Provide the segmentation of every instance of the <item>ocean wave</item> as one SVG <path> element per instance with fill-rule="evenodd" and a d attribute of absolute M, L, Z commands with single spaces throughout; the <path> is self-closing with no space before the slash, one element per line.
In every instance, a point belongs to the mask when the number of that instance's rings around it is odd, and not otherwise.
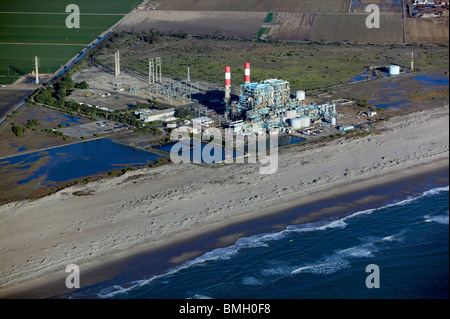
<path fill-rule="evenodd" d="M 431 215 L 424 216 L 424 221 L 428 223 L 429 222 L 435 222 L 439 224 L 448 225 L 449 225 L 449 215 L 447 211 L 447 215 L 437 215 L 429 216 Z"/>
<path fill-rule="evenodd" d="M 199 295 L 197 294 L 193 296 L 190 298 L 186 298 L 189 299 L 213 299 L 212 297 L 204 295 Z"/>
<path fill-rule="evenodd" d="M 258 279 L 254 277 L 244 277 L 242 281 L 242 284 L 247 285 L 254 286 L 258 286 L 263 285 L 264 282 L 263 281 Z"/>
<path fill-rule="evenodd" d="M 203 264 L 208 261 L 227 260 L 231 258 L 243 249 L 269 247 L 268 242 L 280 240 L 292 233 L 297 233 L 323 231 L 337 229 L 343 229 L 348 225 L 346 221 L 362 215 L 368 215 L 379 210 L 392 207 L 405 205 L 418 199 L 427 196 L 435 195 L 440 193 L 449 191 L 449 186 L 445 187 L 439 187 L 428 190 L 417 196 L 411 196 L 401 201 L 388 204 L 378 208 L 370 209 L 359 211 L 338 220 L 323 222 L 310 223 L 298 225 L 289 225 L 283 230 L 277 232 L 260 234 L 238 239 L 235 244 L 222 248 L 218 248 L 206 253 L 195 259 L 186 262 L 179 266 L 173 268 L 163 274 L 154 276 L 144 280 L 134 281 L 130 287 L 126 288 L 117 285 L 109 288 L 104 289 L 97 294 L 101 298 L 110 298 L 118 294 L 125 293 L 130 290 L 150 284 L 153 280 L 172 275 L 183 269 Z M 325 259 L 325 261 L 299 267 L 284 268 L 283 270 L 277 269 L 267 269 L 262 271 L 264 275 L 275 274 L 279 271 L 278 275 L 282 275 L 303 273 L 307 272 L 317 274 L 329 274 L 350 266 L 349 258 L 372 258 L 375 250 L 370 250 L 368 247 L 375 244 L 375 241 L 365 245 L 353 247 L 339 251 Z M 448 215 L 446 216 L 431 216 L 425 220 L 448 224 Z M 400 240 L 399 234 L 378 239 L 379 242 L 387 242 L 395 240 Z"/>
<path fill-rule="evenodd" d="M 374 258 L 376 253 L 385 248 L 382 244 L 388 242 L 398 241 L 402 240 L 403 232 L 384 237 L 383 238 L 373 237 L 368 238 L 364 243 L 344 249 L 337 250 L 332 254 L 328 256 L 324 256 L 321 261 L 303 265 L 294 269 L 291 273 L 293 275 L 304 273 L 308 273 L 320 275 L 328 275 L 343 269 L 351 267 L 351 260 L 358 258 Z"/>
<path fill-rule="evenodd" d="M 336 272 L 342 269 L 350 267 L 350 263 L 346 259 L 341 256 L 337 255 L 332 255 L 324 261 L 313 264 L 300 267 L 292 271 L 291 274 L 295 275 L 301 273 L 310 273 L 318 275 L 328 275 Z"/>
<path fill-rule="evenodd" d="M 111 298 L 118 294 L 124 293 L 125 292 L 129 290 L 129 288 L 124 288 L 118 285 L 114 285 L 114 286 L 102 289 L 97 295 L 98 297 L 103 299 L 107 298 Z"/>
<path fill-rule="evenodd" d="M 293 270 L 294 270 L 298 267 L 288 266 L 276 266 L 278 267 L 266 268 L 261 270 L 261 274 L 265 276 L 285 276 L 291 274 Z"/>

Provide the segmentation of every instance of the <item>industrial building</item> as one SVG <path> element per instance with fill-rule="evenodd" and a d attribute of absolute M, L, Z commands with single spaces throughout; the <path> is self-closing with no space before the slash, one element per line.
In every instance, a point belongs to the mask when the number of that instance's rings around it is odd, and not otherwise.
<path fill-rule="evenodd" d="M 328 125 L 336 125 L 337 114 L 335 104 L 330 104 L 318 105 L 305 103 L 305 91 L 297 91 L 294 98 L 291 98 L 290 87 L 289 82 L 278 79 L 271 79 L 258 82 L 250 82 L 250 74 L 249 63 L 245 64 L 245 83 L 240 86 L 240 91 L 239 100 L 230 103 L 230 81 L 231 77 L 230 67 L 226 66 L 225 83 L 225 98 L 226 108 L 225 115 L 228 120 L 228 126 L 231 131 L 238 135 L 244 135 L 261 134 L 274 129 L 278 129 L 283 130 L 288 128 L 297 129 L 305 128 L 310 126 L 312 122 L 321 121 L 328 123 Z"/>
<path fill-rule="evenodd" d="M 175 114 L 174 108 L 170 108 L 170 109 L 161 110 L 147 109 L 143 109 L 136 111 L 135 110 L 135 115 L 141 120 L 145 122 L 160 121 L 164 121 L 166 122 L 176 120 L 175 116 L 174 118 L 174 112 Z"/>

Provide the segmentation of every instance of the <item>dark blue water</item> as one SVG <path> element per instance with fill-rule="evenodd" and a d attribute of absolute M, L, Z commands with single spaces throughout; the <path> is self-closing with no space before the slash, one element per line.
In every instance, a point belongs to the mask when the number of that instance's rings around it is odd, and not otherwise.
<path fill-rule="evenodd" d="M 442 77 L 435 74 L 431 74 L 433 75 L 419 75 L 413 76 L 413 79 L 419 82 L 421 85 L 426 86 L 434 86 L 438 85 L 441 86 L 449 86 L 449 78 L 447 77 Z"/>
<path fill-rule="evenodd" d="M 4 160 L 0 163 L 0 167 L 10 167 L 18 170 L 29 169 L 32 164 L 40 160 L 44 163 L 28 177 L 18 182 L 18 184 L 22 184 L 42 176 L 46 176 L 46 181 L 63 182 L 74 178 L 78 178 L 108 171 L 115 168 L 146 165 L 150 162 L 158 160 L 161 156 L 140 150 L 135 149 L 116 143 L 109 139 L 99 139 L 91 141 L 53 148 L 45 151 L 32 153 L 13 157 Z"/>
<path fill-rule="evenodd" d="M 235 158 L 243 156 L 244 154 L 235 151 L 227 150 L 219 146 L 209 143 L 203 143 L 198 140 L 194 139 L 192 140 L 188 140 L 173 142 L 160 146 L 154 148 L 168 153 L 172 153 L 182 157 L 187 158 L 192 162 L 203 163 L 218 163 L 226 160 L 227 159 Z"/>
<path fill-rule="evenodd" d="M 376 104 L 375 103 L 375 107 L 380 108 L 386 108 L 391 107 L 400 108 L 404 108 L 411 107 L 411 102 L 407 100 L 403 99 L 398 101 L 388 103 Z"/>
<path fill-rule="evenodd" d="M 283 230 L 239 239 L 236 243 L 228 247 L 216 249 L 159 275 L 132 282 L 125 288 L 117 285 L 102 289 L 96 295 L 102 298 L 260 298 L 268 299 L 273 298 L 449 298 L 449 201 L 448 186 L 431 189 L 378 208 L 361 211 L 339 220 L 312 224 L 289 226 Z M 366 267 L 370 264 L 376 264 L 380 271 L 380 288 L 366 288 Z"/>
<path fill-rule="evenodd" d="M 215 156 L 215 152 L 213 144 L 205 143 L 201 143 L 197 140 L 185 141 L 173 142 L 165 144 L 161 146 L 154 147 L 155 149 L 169 153 L 174 152 L 183 157 L 188 158 L 192 161 L 207 163 L 216 162 L 221 162 L 227 159 L 235 159 L 244 155 L 244 153 L 237 151 L 232 152 L 225 149 L 218 150 L 217 156 Z M 305 141 L 306 139 L 290 135 L 283 135 L 278 137 L 278 145 L 279 147 L 296 144 Z M 266 149 L 269 150 L 270 146 L 270 139 L 266 138 Z M 246 144 L 243 149 L 244 152 L 248 152 L 248 147 Z M 258 145 L 256 144 L 255 150 L 258 151 Z M 204 159 L 206 154 L 209 159 Z"/>

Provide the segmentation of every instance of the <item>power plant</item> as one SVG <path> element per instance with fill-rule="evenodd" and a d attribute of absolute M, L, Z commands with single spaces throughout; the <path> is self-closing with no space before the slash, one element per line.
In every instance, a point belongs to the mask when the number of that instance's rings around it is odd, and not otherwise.
<path fill-rule="evenodd" d="M 294 98 L 291 98 L 290 85 L 288 81 L 277 79 L 270 79 L 258 82 L 250 82 L 250 63 L 245 63 L 244 83 L 240 87 L 239 101 L 231 101 L 231 73 L 229 65 L 225 70 L 225 94 L 224 101 L 226 105 L 225 116 L 228 121 L 228 128 L 234 133 L 238 135 L 243 135 L 262 134 L 268 131 L 276 129 L 280 130 L 305 128 L 310 126 L 312 122 L 320 122 L 326 125 L 336 125 L 337 114 L 335 104 L 327 104 L 319 105 L 305 103 L 305 91 L 297 91 Z"/>

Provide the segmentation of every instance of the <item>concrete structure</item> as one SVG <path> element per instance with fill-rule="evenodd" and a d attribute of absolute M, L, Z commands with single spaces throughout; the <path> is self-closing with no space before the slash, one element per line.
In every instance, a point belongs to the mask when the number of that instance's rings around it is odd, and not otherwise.
<path fill-rule="evenodd" d="M 38 58 L 39 57 L 35 56 L 35 74 L 36 84 L 37 84 L 41 83 L 39 81 L 39 74 L 38 69 L 39 63 Z"/>
<path fill-rule="evenodd" d="M 160 110 L 148 109 L 144 109 L 137 111 L 135 111 L 135 115 L 141 120 L 145 122 L 160 121 L 170 121 L 175 120 L 174 114 L 175 112 L 173 108 L 169 108 L 171 109 Z"/>
<path fill-rule="evenodd" d="M 115 75 L 116 77 L 120 75 L 120 54 L 118 50 L 115 54 Z"/>

